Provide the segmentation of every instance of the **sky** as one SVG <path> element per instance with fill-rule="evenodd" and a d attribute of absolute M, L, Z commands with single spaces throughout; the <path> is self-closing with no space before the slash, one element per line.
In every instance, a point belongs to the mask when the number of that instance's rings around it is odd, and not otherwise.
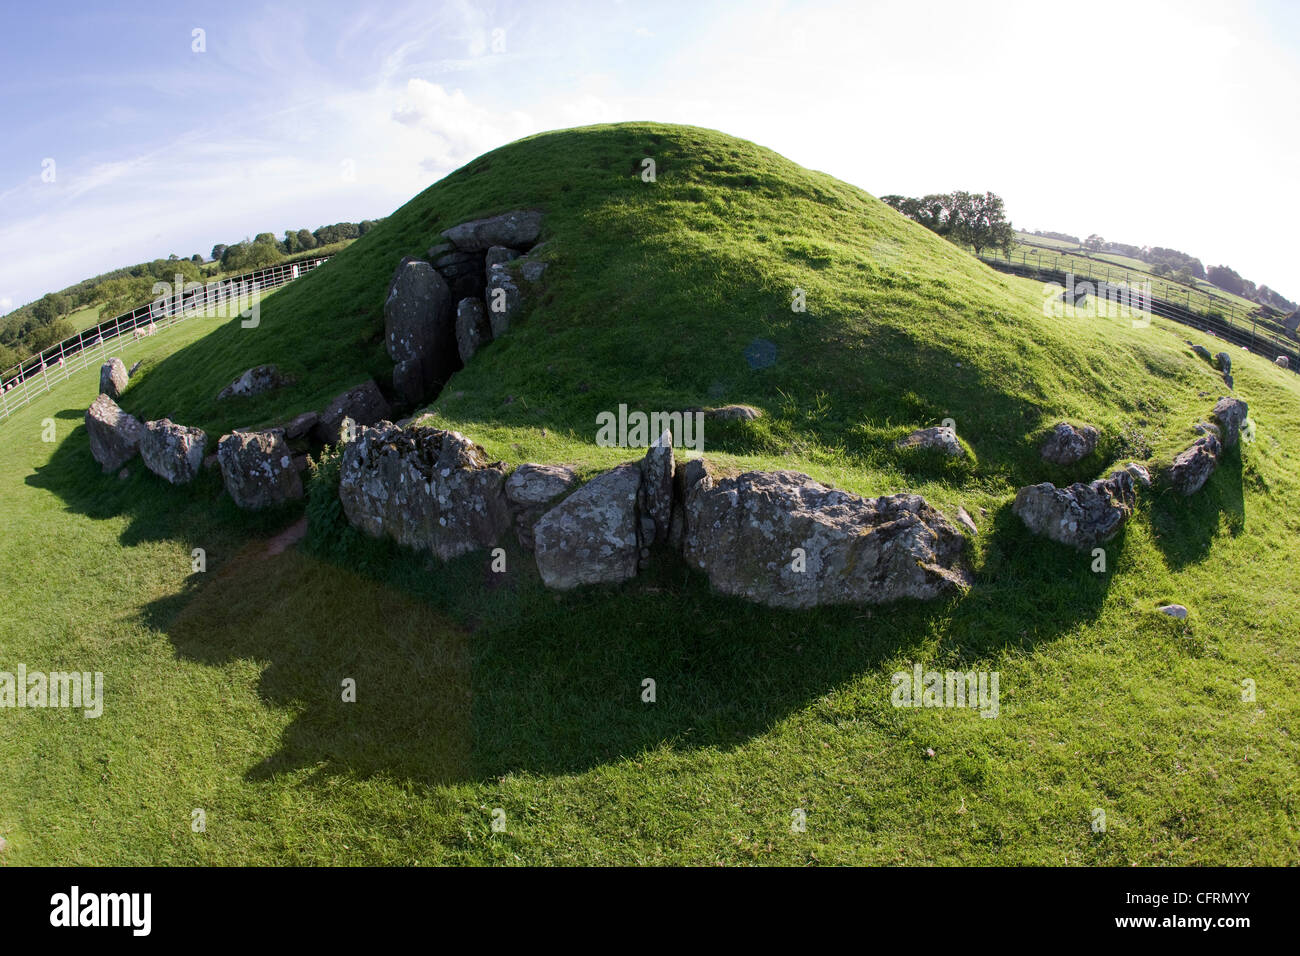
<path fill-rule="evenodd" d="M 95 274 L 172 254 L 185 257 L 254 235 L 385 216 L 447 173 L 491 148 L 545 130 L 632 119 L 691 124 L 739 135 L 878 195 L 990 190 L 1002 196 L 1014 225 L 1179 249 L 1300 299 L 1300 263 L 1292 230 L 1300 208 L 1300 3 L 1095 2 L 1084 4 L 970 2 L 590 2 L 274 2 L 69 4 L 45 0 L 7 8 L 0 44 L 0 313 Z"/>

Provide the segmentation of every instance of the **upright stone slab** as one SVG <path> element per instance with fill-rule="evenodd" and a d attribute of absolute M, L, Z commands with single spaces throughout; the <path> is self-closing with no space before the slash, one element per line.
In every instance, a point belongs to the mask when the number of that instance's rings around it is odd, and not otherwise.
<path fill-rule="evenodd" d="M 301 478 L 281 428 L 257 431 L 241 431 L 223 436 L 218 443 L 218 457 L 225 488 L 237 505 L 245 510 L 258 510 L 279 505 L 303 497 Z"/>
<path fill-rule="evenodd" d="M 638 571 L 639 541 L 637 502 L 642 473 L 636 463 L 619 466 L 592 479 L 541 517 L 533 529 L 536 563 L 544 584 L 554 589 L 567 590 L 583 585 L 621 582 L 634 577 Z"/>
<path fill-rule="evenodd" d="M 774 607 L 801 608 L 832 604 L 882 603 L 904 598 L 931 599 L 967 587 L 972 579 L 962 560 L 964 537 L 919 495 L 900 494 L 871 499 L 836 490 L 794 471 L 752 472 L 723 477 L 706 462 L 688 462 L 685 478 L 683 555 L 688 564 L 703 571 L 718 591 Z"/>
<path fill-rule="evenodd" d="M 360 428 L 356 440 L 345 445 L 340 468 L 339 498 L 349 523 L 371 537 L 388 537 L 405 546 L 427 551 L 446 561 L 470 551 L 494 546 L 509 527 L 510 514 L 505 492 L 506 469 L 502 462 L 489 463 L 484 450 L 456 432 L 415 425 L 402 428 L 385 422 L 376 428 Z"/>
<path fill-rule="evenodd" d="M 200 472 L 205 455 L 207 436 L 203 430 L 176 424 L 165 418 L 161 420 L 146 422 L 140 442 L 141 457 L 149 470 L 172 484 L 185 484 L 193 480 Z"/>
<path fill-rule="evenodd" d="M 455 340 L 455 323 L 451 291 L 443 277 L 429 263 L 408 257 L 395 269 L 384 306 L 386 349 L 395 363 L 394 386 L 400 399 L 410 404 L 418 404 L 427 398 L 449 378 L 459 366 Z"/>
<path fill-rule="evenodd" d="M 112 357 L 101 366 L 99 390 L 101 394 L 105 394 L 115 401 L 121 397 L 129 382 L 129 376 L 126 366 L 120 358 Z"/>
<path fill-rule="evenodd" d="M 87 410 L 85 419 L 92 455 L 101 466 L 104 473 L 116 471 L 137 454 L 144 429 L 139 420 L 124 411 L 106 394 L 100 394 Z"/>

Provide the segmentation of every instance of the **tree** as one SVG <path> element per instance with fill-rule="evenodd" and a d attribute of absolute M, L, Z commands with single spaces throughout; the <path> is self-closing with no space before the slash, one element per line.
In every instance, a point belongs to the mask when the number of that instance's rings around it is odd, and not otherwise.
<path fill-rule="evenodd" d="M 315 238 L 310 231 L 304 228 L 299 230 L 295 237 L 299 250 L 309 250 L 315 248 L 317 244 Z"/>
<path fill-rule="evenodd" d="M 1092 252 L 1100 252 L 1106 241 L 1099 234 L 1090 234 L 1085 243 L 1085 247 Z"/>
<path fill-rule="evenodd" d="M 204 262 L 203 258 L 200 253 L 196 253 L 191 256 L 190 261 L 196 265 L 200 265 Z"/>
<path fill-rule="evenodd" d="M 1207 279 L 1215 286 L 1232 294 L 1241 295 L 1244 290 L 1244 280 L 1236 271 L 1226 266 L 1212 266 L 1206 272 Z"/>
<path fill-rule="evenodd" d="M 960 191 L 952 194 L 931 194 L 918 199 L 895 195 L 885 196 L 882 200 L 908 217 L 956 243 L 971 245 L 978 256 L 985 248 L 999 248 L 1008 252 L 1014 240 L 1015 230 L 1005 216 L 1004 200 L 989 191 L 982 195 Z"/>
<path fill-rule="evenodd" d="M 1014 229 L 1005 216 L 1005 207 L 1003 199 L 990 191 L 982 195 L 960 192 L 953 194 L 948 217 L 948 236 L 953 241 L 970 245 L 978 256 L 985 248 L 997 248 L 1008 253 L 1015 239 Z"/>
<path fill-rule="evenodd" d="M 214 261 L 221 261 L 228 247 L 226 244 L 217 244 L 212 247 L 210 259 Z"/>

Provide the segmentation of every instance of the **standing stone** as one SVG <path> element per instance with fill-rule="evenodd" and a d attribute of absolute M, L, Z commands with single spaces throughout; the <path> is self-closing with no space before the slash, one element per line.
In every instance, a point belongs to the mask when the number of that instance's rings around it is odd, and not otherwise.
<path fill-rule="evenodd" d="M 1234 397 L 1224 397 L 1219 400 L 1214 407 L 1211 416 L 1220 429 L 1224 449 L 1231 448 L 1237 443 L 1241 427 L 1248 415 L 1248 406 L 1246 402 Z"/>
<path fill-rule="evenodd" d="M 92 455 L 106 474 L 119 469 L 138 453 L 140 441 L 145 430 L 139 420 L 124 411 L 106 394 L 100 394 L 88 408 L 85 419 Z"/>
<path fill-rule="evenodd" d="M 483 301 L 477 298 L 465 298 L 460 301 L 457 308 L 456 325 L 456 337 L 461 362 L 467 364 L 480 347 L 492 340 L 492 332 Z"/>
<path fill-rule="evenodd" d="M 165 418 L 161 420 L 146 422 L 140 442 L 140 454 L 147 468 L 172 484 L 184 484 L 193 480 L 201 469 L 205 454 L 207 437 L 204 430 L 178 425 Z"/>
<path fill-rule="evenodd" d="M 1207 434 L 1199 439 L 1176 457 L 1165 473 L 1170 485 L 1186 497 L 1201 489 L 1217 467 L 1222 450 L 1220 439 L 1212 434 Z"/>
<path fill-rule="evenodd" d="M 646 455 L 639 463 L 642 476 L 639 495 L 639 511 L 643 520 L 650 519 L 642 541 L 643 546 L 665 542 L 668 538 L 672 515 L 674 470 L 673 437 L 671 431 L 665 430 L 649 447 Z"/>
<path fill-rule="evenodd" d="M 218 456 L 225 488 L 238 507 L 248 510 L 258 510 L 279 505 L 304 496 L 299 472 L 294 466 L 293 457 L 280 428 L 260 431 L 240 431 L 223 436 L 218 443 Z"/>
<path fill-rule="evenodd" d="M 637 501 L 641 480 L 640 468 L 634 463 L 619 466 L 592 479 L 541 517 L 534 527 L 535 557 L 542 580 L 547 587 L 566 590 L 585 584 L 616 583 L 635 577 L 638 569 L 639 551 Z"/>
<path fill-rule="evenodd" d="M 345 418 L 350 418 L 359 425 L 371 425 L 389 418 L 392 413 L 391 407 L 372 379 L 367 381 L 336 397 L 321 414 L 313 432 L 318 441 L 334 445 L 339 439 L 339 430 Z"/>
<path fill-rule="evenodd" d="M 1055 425 L 1051 434 L 1041 448 L 1041 457 L 1048 462 L 1063 466 L 1075 464 L 1091 453 L 1095 449 L 1099 436 L 1099 430 L 1089 424 L 1078 427 L 1066 422 L 1060 422 Z"/>
<path fill-rule="evenodd" d="M 513 521 L 519 543 L 530 551 L 534 546 L 533 530 L 537 520 L 576 484 L 577 478 L 573 470 L 565 466 L 526 463 L 517 467 L 507 480 L 505 486 L 505 493 L 511 507 Z"/>
<path fill-rule="evenodd" d="M 469 251 L 484 251 L 496 245 L 524 248 L 531 246 L 541 233 L 542 213 L 536 210 L 518 210 L 492 217 L 466 222 L 444 231 L 442 235 L 459 249 Z"/>
<path fill-rule="evenodd" d="M 1210 364 L 1214 364 L 1214 358 L 1206 347 L 1202 345 L 1192 345 L 1191 347 L 1193 352 L 1198 356 Z"/>
<path fill-rule="evenodd" d="M 493 339 L 499 338 L 508 331 L 513 316 L 517 315 L 521 302 L 520 290 L 502 264 L 490 270 L 485 298 Z"/>
<path fill-rule="evenodd" d="M 1215 354 L 1214 358 L 1217 368 L 1226 375 L 1231 373 L 1232 367 L 1232 360 L 1229 353 L 1222 351 Z"/>
<path fill-rule="evenodd" d="M 1137 504 L 1132 474 L 1126 471 L 1115 471 L 1108 479 L 1094 481 L 1090 484 L 1076 483 L 1060 489 L 1047 482 L 1021 488 L 1018 492 L 1012 510 L 1032 532 L 1085 551 L 1114 537 L 1121 529 Z"/>
<path fill-rule="evenodd" d="M 99 390 L 101 394 L 107 395 L 114 400 L 119 399 L 126 388 L 129 381 L 129 376 L 125 365 L 119 357 L 112 357 L 101 366 Z"/>
<path fill-rule="evenodd" d="M 688 564 L 705 572 L 716 590 L 774 607 L 797 608 L 846 603 L 883 603 L 902 598 L 930 599 L 968 587 L 972 578 L 961 562 L 965 539 L 945 518 L 919 495 L 903 494 L 869 499 L 825 486 L 796 471 L 750 472 L 723 478 L 706 463 L 696 458 L 685 467 L 683 555 Z"/>
<path fill-rule="evenodd" d="M 419 404 L 436 388 L 440 388 L 459 366 L 455 342 L 455 321 L 452 309 L 451 291 L 443 277 L 429 263 L 407 257 L 399 265 L 392 278 L 384 308 L 386 349 L 395 363 L 394 386 L 401 400 L 410 404 Z"/>
<path fill-rule="evenodd" d="M 340 467 L 339 500 L 349 523 L 371 537 L 388 537 L 405 546 L 427 551 L 446 561 L 470 551 L 494 546 L 509 527 L 510 513 L 505 491 L 506 470 L 503 462 L 489 463 L 484 450 L 456 432 L 416 425 L 403 428 L 385 422 L 376 428 L 360 428 L 357 439 L 345 446 Z"/>

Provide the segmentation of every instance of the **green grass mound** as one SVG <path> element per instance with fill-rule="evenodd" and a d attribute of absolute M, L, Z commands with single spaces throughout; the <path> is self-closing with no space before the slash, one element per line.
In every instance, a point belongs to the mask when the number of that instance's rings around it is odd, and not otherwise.
<path fill-rule="evenodd" d="M 392 375 L 382 340 L 382 300 L 393 268 L 457 222 L 525 206 L 544 209 L 547 270 L 508 335 L 484 348 L 429 407 L 435 424 L 460 430 L 506 461 L 573 462 L 588 474 L 641 452 L 595 445 L 599 412 L 747 403 L 764 411 L 759 420 L 707 423 L 705 453 L 744 468 L 793 468 L 863 495 L 918 491 L 952 517 L 962 504 L 981 527 L 970 551 L 976 586 L 949 601 L 781 613 L 715 595 L 702 577 L 665 554 L 629 585 L 554 595 L 541 587 L 528 555 L 510 545 L 503 575 L 478 554 L 445 564 L 352 534 L 340 520 L 326 460 L 311 488 L 309 545 L 268 557 L 266 541 L 304 510 L 243 515 L 222 494 L 216 474 L 174 489 L 134 465 L 127 481 L 99 474 L 78 421 L 95 393 L 89 372 L 0 424 L 0 607 L 9 623 L 3 659 L 106 671 L 108 698 L 100 721 L 43 711 L 0 721 L 0 829 L 16 862 L 656 863 L 1297 863 L 1297 598 L 1289 583 L 1296 556 L 1300 392 L 1294 376 L 1234 349 L 1234 377 L 1258 428 L 1192 499 L 1148 492 L 1104 563 L 1028 534 L 1009 509 L 1018 485 L 1091 479 L 1128 460 L 1169 459 L 1225 388 L 1166 322 L 1137 327 L 1125 317 L 1046 317 L 1039 285 L 998 274 L 859 190 L 742 141 L 698 128 L 626 124 L 544 134 L 488 153 L 425 191 L 321 268 L 266 298 L 257 329 L 194 319 L 155 343 L 121 402 L 131 412 L 222 432 L 315 409 L 362 378 Z M 928 669 L 998 671 L 1002 698 L 996 720 L 962 709 L 893 707 L 891 675 Z M 1071 469 L 1042 463 L 1037 444 L 1061 418 L 1101 428 L 1099 449 Z M 215 393 L 246 368 L 271 361 L 298 380 L 291 389 L 217 404 Z M 951 418 L 970 456 L 954 461 L 895 449 L 900 436 Z M 1154 611 L 1172 601 L 1192 610 L 1182 622 Z M 207 832 L 190 830 L 193 807 L 208 808 Z M 340 702 L 343 679 L 357 680 L 357 703 Z M 655 158 L 657 181 L 641 181 L 642 158 Z M 792 811 L 806 811 L 807 832 L 791 832 Z M 44 418 L 56 421 L 56 441 L 40 441 Z M 206 549 L 207 571 L 192 571 L 195 547 Z M 505 811 L 505 832 L 491 831 L 492 809 Z"/>

